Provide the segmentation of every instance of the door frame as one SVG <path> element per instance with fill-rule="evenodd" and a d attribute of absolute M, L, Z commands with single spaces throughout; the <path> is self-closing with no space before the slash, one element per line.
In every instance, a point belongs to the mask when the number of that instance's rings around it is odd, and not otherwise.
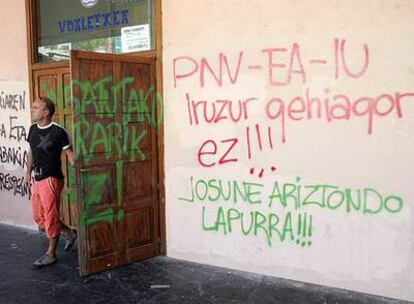
<path fill-rule="evenodd" d="M 45 63 L 36 63 L 37 53 L 37 27 L 36 22 L 37 18 L 36 13 L 37 13 L 36 6 L 38 0 L 25 0 L 26 22 L 27 44 L 28 65 L 29 87 L 30 104 L 35 97 L 34 84 L 34 79 L 33 75 L 35 71 L 46 70 L 52 68 L 66 68 L 70 70 L 69 61 Z M 157 162 L 158 178 L 158 186 L 159 208 L 160 254 L 165 256 L 166 252 L 166 218 L 165 195 L 165 174 L 164 170 L 165 166 L 164 157 L 164 127 L 156 128 L 157 136 L 157 150 L 158 158 Z M 155 73 L 156 81 L 156 90 L 163 96 L 162 45 L 162 0 L 153 0 L 154 10 L 155 49 L 150 51 L 121 54 L 123 56 L 131 56 L 140 58 L 156 57 L 156 69 Z M 164 107 L 164 100 L 161 106 Z M 160 107 L 158 111 L 163 110 Z"/>

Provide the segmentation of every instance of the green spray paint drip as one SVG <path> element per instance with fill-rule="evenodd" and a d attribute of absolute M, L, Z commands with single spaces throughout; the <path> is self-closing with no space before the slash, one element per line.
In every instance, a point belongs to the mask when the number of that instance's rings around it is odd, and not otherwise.
<path fill-rule="evenodd" d="M 117 214 L 118 221 L 121 221 L 124 217 L 124 210 L 122 209 L 120 209 Z"/>
<path fill-rule="evenodd" d="M 120 206 L 122 202 L 123 182 L 122 184 L 123 168 L 123 162 L 119 160 L 119 161 L 116 162 L 116 170 L 117 174 L 116 175 L 117 193 L 117 197 L 118 205 Z"/>

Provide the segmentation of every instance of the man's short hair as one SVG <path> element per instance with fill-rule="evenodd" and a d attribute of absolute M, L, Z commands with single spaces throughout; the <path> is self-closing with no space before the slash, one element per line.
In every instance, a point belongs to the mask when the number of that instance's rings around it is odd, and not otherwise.
<path fill-rule="evenodd" d="M 45 103 L 46 106 L 49 112 L 49 117 L 52 117 L 54 115 L 55 111 L 55 106 L 54 102 L 50 99 L 46 97 L 41 97 L 40 100 Z"/>

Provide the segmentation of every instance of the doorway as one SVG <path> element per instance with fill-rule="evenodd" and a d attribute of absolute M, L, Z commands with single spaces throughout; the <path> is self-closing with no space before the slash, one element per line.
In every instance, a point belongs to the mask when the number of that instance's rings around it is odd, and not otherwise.
<path fill-rule="evenodd" d="M 165 246 L 163 229 L 165 220 L 163 215 L 162 174 L 161 150 L 162 146 L 162 95 L 157 91 L 156 58 L 135 56 L 105 54 L 77 51 L 72 51 L 70 61 L 57 66 L 32 71 L 33 96 L 45 96 L 54 100 L 57 106 L 56 121 L 64 127 L 71 136 L 76 158 L 76 164 L 74 168 L 69 165 L 67 160 L 63 159 L 63 167 L 66 177 L 66 185 L 61 206 L 61 219 L 72 228 L 78 231 L 78 250 L 80 275 L 87 275 L 137 261 L 163 253 Z"/>

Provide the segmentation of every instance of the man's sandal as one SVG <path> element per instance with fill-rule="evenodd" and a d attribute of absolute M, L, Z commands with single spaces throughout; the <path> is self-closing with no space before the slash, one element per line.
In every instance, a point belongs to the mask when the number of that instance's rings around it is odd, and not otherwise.
<path fill-rule="evenodd" d="M 47 266 L 55 264 L 57 261 L 57 260 L 56 256 L 50 256 L 46 253 L 43 255 L 35 261 L 34 260 L 33 266 L 37 268 L 41 268 Z"/>
<path fill-rule="evenodd" d="M 77 238 L 77 236 L 76 232 L 73 231 L 73 236 L 70 238 L 66 238 L 66 240 L 64 248 L 65 251 L 69 251 L 74 244 Z"/>

